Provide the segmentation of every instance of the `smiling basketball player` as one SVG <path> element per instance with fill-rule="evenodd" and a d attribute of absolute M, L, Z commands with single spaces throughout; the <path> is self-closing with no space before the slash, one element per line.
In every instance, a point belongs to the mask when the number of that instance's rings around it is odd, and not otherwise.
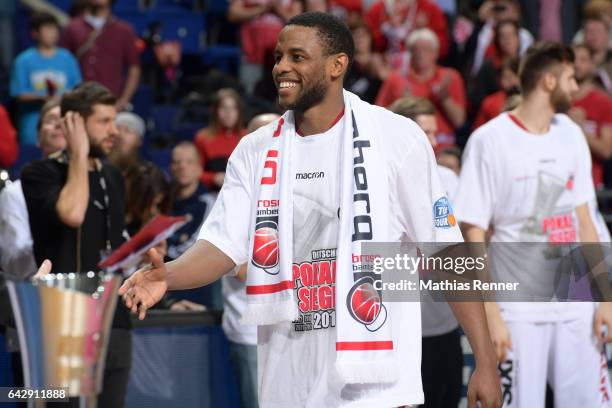
<path fill-rule="evenodd" d="M 200 240 L 178 259 L 165 265 L 152 250 L 153 266 L 135 273 L 120 290 L 128 306 L 143 319 L 147 311 L 166 291 L 209 284 L 242 263 L 248 262 L 247 285 L 248 308 L 243 320 L 258 324 L 259 402 L 262 407 L 334 407 L 343 406 L 396 407 L 423 403 L 420 373 L 421 334 L 419 303 L 387 303 L 373 287 L 376 277 L 361 268 L 361 244 L 374 241 L 455 242 L 463 240 L 457 226 L 452 221 L 452 210 L 438 177 L 435 158 L 426 137 L 414 122 L 362 101 L 343 89 L 343 80 L 352 62 L 354 46 L 350 32 L 342 22 L 324 13 L 306 13 L 291 19 L 279 36 L 273 73 L 281 106 L 289 110 L 280 119 L 245 137 L 230 158 L 224 185 L 214 209 L 200 232 Z M 470 407 L 500 407 L 501 395 L 495 360 L 482 305 L 466 302 L 452 306 L 472 345 L 477 365 L 469 386 Z"/>

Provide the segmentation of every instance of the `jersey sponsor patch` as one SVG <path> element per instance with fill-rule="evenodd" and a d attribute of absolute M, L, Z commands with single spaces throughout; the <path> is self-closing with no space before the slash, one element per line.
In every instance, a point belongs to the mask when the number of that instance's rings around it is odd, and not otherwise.
<path fill-rule="evenodd" d="M 456 226 L 456 220 L 452 211 L 452 208 L 449 201 L 446 197 L 442 197 L 435 202 L 433 207 L 434 223 L 435 228 L 450 228 Z"/>

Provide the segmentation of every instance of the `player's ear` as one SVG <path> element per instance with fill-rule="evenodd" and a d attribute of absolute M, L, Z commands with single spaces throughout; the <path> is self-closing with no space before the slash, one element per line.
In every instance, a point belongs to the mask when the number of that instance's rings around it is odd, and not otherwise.
<path fill-rule="evenodd" d="M 558 81 L 558 77 L 554 72 L 550 71 L 546 72 L 545 72 L 542 78 L 542 84 L 544 87 L 546 91 L 551 92 L 554 90 L 557 85 Z"/>
<path fill-rule="evenodd" d="M 348 69 L 349 61 L 348 55 L 344 53 L 336 54 L 330 58 L 330 75 L 332 79 L 336 79 L 345 75 Z"/>

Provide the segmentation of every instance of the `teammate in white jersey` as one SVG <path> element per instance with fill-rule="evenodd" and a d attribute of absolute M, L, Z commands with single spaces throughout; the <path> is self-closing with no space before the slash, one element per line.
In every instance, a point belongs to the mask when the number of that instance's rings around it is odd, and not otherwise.
<path fill-rule="evenodd" d="M 275 54 L 274 79 L 279 91 L 279 105 L 292 110 L 296 125 L 293 155 L 295 174 L 293 195 L 294 271 L 304 265 L 334 262 L 338 231 L 340 148 L 345 120 L 340 120 L 344 111 L 343 79 L 353 59 L 354 45 L 350 32 L 344 23 L 327 13 L 304 13 L 290 20 L 279 36 Z M 261 407 L 395 407 L 423 403 L 420 373 L 420 310 L 418 302 L 388 303 L 393 342 L 398 345 L 396 361 L 399 379 L 391 383 L 344 383 L 335 368 L 335 281 L 313 282 L 312 276 L 300 273 L 294 284 L 298 293 L 300 317 L 295 321 L 258 327 L 259 402 Z M 137 272 L 119 289 L 128 307 L 142 319 L 150 307 L 158 301 L 166 290 L 189 288 L 211 283 L 248 259 L 251 210 L 258 168 L 266 154 L 267 138 L 278 123 L 273 123 L 244 138 L 230 158 L 225 182 L 212 213 L 202 228 L 199 240 L 177 260 L 164 264 L 152 249 L 153 265 Z M 390 233 L 398 239 L 405 236 L 414 242 L 446 242 L 463 240 L 455 223 L 444 228 L 436 226 L 433 213 L 434 203 L 447 200 L 436 171 L 435 158 L 423 132 L 411 121 L 378 107 L 368 106 L 368 111 L 386 132 L 379 145 L 385 160 L 374 165 L 386 167 L 389 175 Z M 482 304 L 463 302 L 452 305 L 454 313 L 466 332 L 475 354 L 476 367 L 468 388 L 470 407 L 475 408 L 478 400 L 483 408 L 500 407 L 501 396 L 494 352 L 489 336 Z"/>
<path fill-rule="evenodd" d="M 521 64 L 520 75 L 523 99 L 513 111 L 503 113 L 476 130 L 471 136 L 466 147 L 455 206 L 466 240 L 472 242 L 484 242 L 486 230 L 492 227 L 491 245 L 503 242 L 598 242 L 597 233 L 590 215 L 589 204 L 595 198 L 588 147 L 581 129 L 564 114 L 571 107 L 571 94 L 577 90 L 573 64 L 574 56 L 570 47 L 554 43 L 541 43 L 529 48 Z M 535 408 L 544 407 L 547 380 L 554 390 L 555 407 L 610 407 L 610 389 L 602 343 L 612 341 L 612 329 L 604 336 L 603 326 L 612 323 L 610 303 L 534 302 L 492 302 L 485 304 L 490 331 L 500 362 L 499 368 L 506 407 Z M 518 256 L 493 259 L 493 253 L 488 261 L 504 265 L 521 284 L 532 285 L 542 281 L 545 272 L 524 266 L 525 253 L 517 251 Z M 600 285 L 601 292 L 609 293 L 609 282 Z M 505 244 L 504 249 L 517 247 Z"/>

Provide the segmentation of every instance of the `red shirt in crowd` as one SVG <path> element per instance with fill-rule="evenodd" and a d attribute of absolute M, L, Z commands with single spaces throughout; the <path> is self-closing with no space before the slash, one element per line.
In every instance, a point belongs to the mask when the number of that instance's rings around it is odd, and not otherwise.
<path fill-rule="evenodd" d="M 223 129 L 211 136 L 208 129 L 203 129 L 198 132 L 194 139 L 194 143 L 200 155 L 203 172 L 201 178 L 202 183 L 212 190 L 217 191 L 220 189 L 213 181 L 215 174 L 219 172 L 225 172 L 228 160 L 231 154 L 238 144 L 240 140 L 246 133 L 245 130 L 235 131 Z"/>
<path fill-rule="evenodd" d="M 445 56 L 449 49 L 448 27 L 446 18 L 443 12 L 437 4 L 430 0 L 417 0 L 414 4 L 407 8 L 402 12 L 401 21 L 411 16 L 410 7 L 417 7 L 414 13 L 414 20 L 412 29 L 427 27 L 433 31 L 438 37 L 440 45 L 439 53 L 441 57 Z M 387 41 L 381 27 L 390 20 L 384 0 L 377 0 L 370 8 L 366 14 L 365 18 L 367 23 L 372 31 L 374 44 L 378 52 L 384 52 L 387 48 Z"/>
<path fill-rule="evenodd" d="M 103 26 L 101 34 L 97 37 L 92 45 L 78 58 L 84 80 L 90 80 L 98 82 L 107 87 L 116 97 L 120 97 L 123 91 L 125 82 L 125 73 L 128 67 L 139 65 L 139 54 L 137 48 L 137 38 L 133 29 L 129 24 L 111 16 L 109 21 Z M 74 54 L 81 48 L 95 29 L 82 17 L 78 17 L 71 20 L 64 30 L 62 40 L 62 45 Z"/>
<path fill-rule="evenodd" d="M 19 151 L 16 132 L 10 120 L 7 112 L 3 106 L 0 106 L 0 168 L 7 168 L 12 166 L 17 160 Z"/>
<path fill-rule="evenodd" d="M 272 62 L 274 57 L 273 52 L 276 46 L 278 36 L 285 24 L 284 20 L 279 16 L 272 12 L 267 12 L 242 23 L 240 27 L 241 47 L 246 59 L 249 63 L 262 65 L 266 62 Z M 231 0 L 243 2 L 245 7 L 268 4 L 271 0 Z M 287 10 L 292 10 L 294 7 L 293 0 L 279 0 L 280 6 Z"/>
<path fill-rule="evenodd" d="M 605 126 L 612 126 L 612 99 L 604 92 L 598 89 L 593 89 L 587 95 L 580 99 L 575 99 L 573 103 L 573 107 L 582 108 L 585 112 L 586 116 L 586 120 L 583 126 L 588 133 L 594 134 L 597 138 L 601 137 L 601 129 Z M 595 188 L 600 189 L 604 187 L 604 169 L 602 160 L 592 154 L 592 171 Z"/>
<path fill-rule="evenodd" d="M 467 104 L 463 80 L 458 72 L 451 68 L 437 66 L 434 76 L 427 80 L 423 81 L 417 79 L 411 71 L 406 78 L 397 73 L 390 74 L 383 84 L 376 99 L 376 104 L 380 106 L 388 107 L 396 100 L 404 96 L 410 95 L 429 99 L 435 105 L 438 128 L 437 142 L 441 145 L 445 145 L 454 144 L 454 128 L 447 118 L 444 116 L 441 103 L 434 94 L 432 89 L 441 85 L 449 77 L 450 79 L 448 91 L 450 98 L 457 104 L 465 108 Z"/>
<path fill-rule="evenodd" d="M 472 127 L 473 130 L 481 126 L 492 119 L 499 115 L 503 110 L 504 105 L 507 99 L 507 96 L 505 91 L 502 90 L 487 96 L 483 101 L 481 105 L 475 120 Z"/>

